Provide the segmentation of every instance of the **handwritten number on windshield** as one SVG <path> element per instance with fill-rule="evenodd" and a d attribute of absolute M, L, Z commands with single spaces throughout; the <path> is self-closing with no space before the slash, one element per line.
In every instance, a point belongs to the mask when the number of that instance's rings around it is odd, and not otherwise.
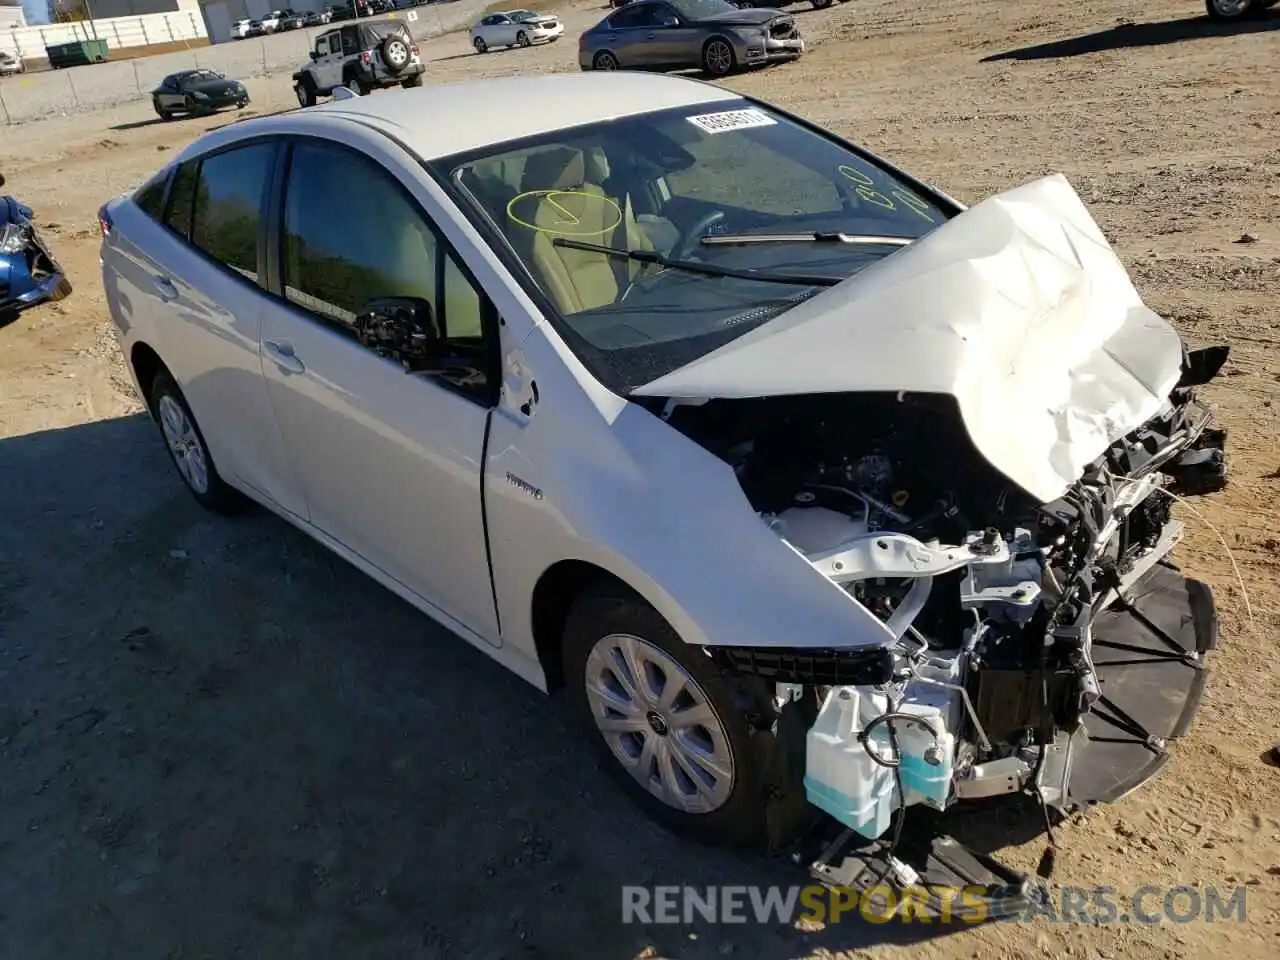
<path fill-rule="evenodd" d="M 876 190 L 874 181 L 865 173 L 849 165 L 841 165 L 836 169 L 840 175 L 854 184 L 854 193 L 863 201 L 877 205 L 889 210 L 896 210 L 899 204 L 930 222 L 934 222 L 928 211 L 929 207 L 922 199 L 900 188 L 893 189 L 888 196 Z"/>

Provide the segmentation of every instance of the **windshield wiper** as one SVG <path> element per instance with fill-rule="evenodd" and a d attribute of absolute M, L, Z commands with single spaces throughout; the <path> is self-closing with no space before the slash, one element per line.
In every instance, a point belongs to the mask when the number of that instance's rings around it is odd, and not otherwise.
<path fill-rule="evenodd" d="M 844 277 L 768 273 L 754 269 L 737 269 L 725 266 L 670 259 L 654 251 L 637 249 L 622 249 L 556 236 L 552 241 L 553 245 L 592 252 L 642 263 L 651 263 L 667 268 L 701 275 L 805 286 L 833 286 L 843 281 Z"/>
<path fill-rule="evenodd" d="M 897 236 L 848 234 L 840 232 L 817 232 L 790 234 L 761 234 L 707 235 L 702 237 L 700 242 L 705 245 L 739 245 L 763 243 L 835 243 L 877 246 L 907 246 L 919 238 Z"/>

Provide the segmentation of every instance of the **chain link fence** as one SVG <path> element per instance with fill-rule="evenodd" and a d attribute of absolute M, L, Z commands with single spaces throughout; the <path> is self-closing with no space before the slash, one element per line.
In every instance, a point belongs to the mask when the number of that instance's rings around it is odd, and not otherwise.
<path fill-rule="evenodd" d="M 283 32 L 263 37 L 202 46 L 153 56 L 17 75 L 0 79 L 0 124 L 16 124 L 57 116 L 65 116 L 145 100 L 166 75 L 189 68 L 212 68 L 239 80 L 290 74 L 306 63 L 316 36 L 331 27 L 320 27 Z M 415 39 L 424 40 L 468 27 L 492 0 L 456 0 L 450 3 L 434 3 L 393 15 L 404 21 Z"/>

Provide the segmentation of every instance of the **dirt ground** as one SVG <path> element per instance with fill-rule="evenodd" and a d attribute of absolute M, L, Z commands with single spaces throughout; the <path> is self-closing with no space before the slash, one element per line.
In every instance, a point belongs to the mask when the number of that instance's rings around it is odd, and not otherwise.
<path fill-rule="evenodd" d="M 1223 545 L 1196 517 L 1176 559 L 1216 587 L 1225 629 L 1200 718 L 1161 777 L 1126 799 L 1060 826 L 1056 881 L 1132 892 L 1144 884 L 1248 885 L 1248 923 L 987 926 L 948 934 L 847 922 L 816 930 L 747 926 L 641 927 L 620 922 L 621 884 L 799 883 L 794 866 L 682 845 L 646 821 L 593 763 L 556 706 L 279 521 L 260 514 L 231 523 L 206 516 L 180 487 L 156 435 L 126 388 L 98 276 L 96 209 L 203 131 L 230 117 L 157 124 L 145 106 L 3 129 L 0 162 L 14 192 L 32 205 L 77 288 L 70 300 L 30 312 L 0 333 L 0 956 L 25 958 L 297 956 L 744 957 L 1280 957 L 1280 774 L 1262 756 L 1280 737 L 1280 404 L 1280 10 L 1247 27 L 1212 28 L 1197 0 L 1049 0 L 1027 5 L 981 0 L 906 0 L 795 11 L 816 46 L 802 61 L 731 81 L 851 136 L 969 202 L 1051 171 L 1065 172 L 1091 207 L 1148 300 L 1194 344 L 1227 341 L 1234 350 L 1226 373 L 1208 392 L 1229 430 L 1233 485 L 1198 504 L 1229 545 L 1248 591 L 1252 626 Z M 566 41 L 545 48 L 467 57 L 465 35 L 426 43 L 433 79 L 575 69 L 575 33 L 600 12 L 577 8 Z M 284 78 L 254 84 L 255 111 L 289 106 Z M 1029 869 L 1044 846 L 1041 838 L 1002 849 L 1008 861 Z M 976 825 L 999 845 L 999 819 Z"/>

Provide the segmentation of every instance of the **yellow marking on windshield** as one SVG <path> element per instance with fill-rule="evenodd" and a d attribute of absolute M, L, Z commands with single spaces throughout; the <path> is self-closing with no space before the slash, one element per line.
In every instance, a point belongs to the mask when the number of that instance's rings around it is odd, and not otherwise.
<path fill-rule="evenodd" d="M 506 208 L 507 216 L 512 222 L 535 232 L 567 236 L 602 236 L 611 232 L 623 223 L 624 216 L 619 204 L 611 198 L 586 191 L 544 189 L 524 192 L 511 199 Z M 536 224 L 517 215 L 515 207 L 523 201 L 546 202 L 559 219 L 553 224 Z M 585 213 L 602 206 L 606 209 L 602 218 L 607 224 L 597 229 L 584 226 Z M 569 208 L 577 207 L 577 214 Z"/>
<path fill-rule="evenodd" d="M 897 210 L 899 204 L 932 223 L 935 222 L 928 212 L 929 206 L 924 200 L 900 188 L 896 188 L 891 191 L 892 196 L 888 196 L 875 190 L 875 181 L 863 171 L 849 165 L 841 165 L 836 168 L 839 175 L 855 184 L 854 193 L 861 199 L 889 210 Z M 894 203 L 894 197 L 899 203 Z"/>

